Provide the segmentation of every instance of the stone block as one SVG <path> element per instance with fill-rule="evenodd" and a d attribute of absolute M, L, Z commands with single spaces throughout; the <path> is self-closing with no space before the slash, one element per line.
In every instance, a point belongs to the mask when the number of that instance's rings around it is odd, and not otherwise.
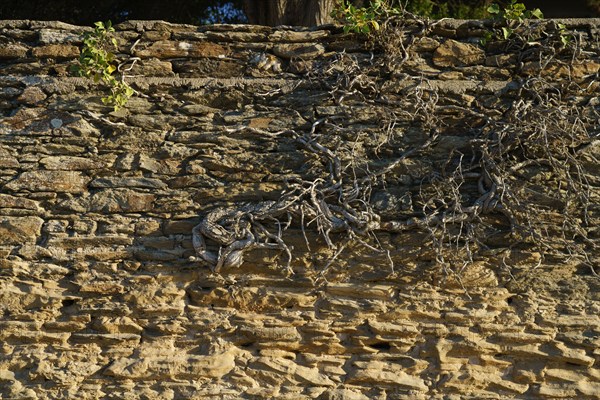
<path fill-rule="evenodd" d="M 38 39 L 41 44 L 55 44 L 76 43 L 80 43 L 83 39 L 83 35 L 78 33 L 73 32 L 64 30 L 48 29 L 40 29 Z"/>
<path fill-rule="evenodd" d="M 24 172 L 4 186 L 11 191 L 51 192 L 66 193 L 82 193 L 86 191 L 90 179 L 78 172 L 72 171 L 57 171 L 36 170 Z"/>
<path fill-rule="evenodd" d="M 70 171 L 83 170 L 89 170 L 105 168 L 108 164 L 104 161 L 91 157 L 65 156 L 51 156 L 40 159 L 40 164 L 44 166 L 45 169 L 52 170 L 66 170 Z"/>
<path fill-rule="evenodd" d="M 461 42 L 451 39 L 447 39 L 433 52 L 433 62 L 436 67 L 456 67 L 483 64 L 486 59 L 485 51 L 479 47 L 468 43 Z"/>
<path fill-rule="evenodd" d="M 21 95 L 16 99 L 21 103 L 29 105 L 33 105 L 42 101 L 46 99 L 47 95 L 38 87 L 32 86 L 24 89 Z"/>
<path fill-rule="evenodd" d="M 92 188 L 129 188 L 133 187 L 137 188 L 154 189 L 163 189 L 167 187 L 165 183 L 158 179 L 139 177 L 122 177 L 124 178 L 116 177 L 112 177 L 108 178 L 96 178 L 88 185 Z"/>
<path fill-rule="evenodd" d="M 412 375 L 403 371 L 401 366 L 390 363 L 379 361 L 362 362 L 358 361 L 353 363 L 355 369 L 350 373 L 346 382 L 350 384 L 362 383 L 365 384 L 373 384 L 392 385 L 395 387 L 419 391 L 427 391 L 428 387 L 421 377 Z"/>
<path fill-rule="evenodd" d="M 271 34 L 269 36 L 269 41 L 276 42 L 318 42 L 330 36 L 329 32 L 324 30 L 306 31 L 277 30 L 276 30 Z"/>
<path fill-rule="evenodd" d="M 318 57 L 325 53 L 325 48 L 322 44 L 306 43 L 292 43 L 288 44 L 281 44 L 274 46 L 273 51 L 276 56 L 287 59 L 297 58 L 308 59 L 313 59 Z"/>
<path fill-rule="evenodd" d="M 106 212 L 110 213 L 119 212 L 131 212 L 152 211 L 154 207 L 153 204 L 155 199 L 155 195 L 148 193 L 141 193 L 125 189 L 121 189 L 115 190 L 109 189 L 107 190 L 103 190 L 97 193 L 93 194 L 89 202 L 88 210 L 96 212 Z"/>
<path fill-rule="evenodd" d="M 32 48 L 32 55 L 37 58 L 46 58 L 67 59 L 71 59 L 79 57 L 80 52 L 78 47 L 72 45 L 60 44 L 51 44 L 38 47 Z"/>
<path fill-rule="evenodd" d="M 25 243 L 31 243 L 36 241 L 40 234 L 44 220 L 38 217 L 32 216 L 20 217 L 0 216 L 0 245 L 21 245 Z"/>
<path fill-rule="evenodd" d="M 6 60 L 9 59 L 23 58 L 26 56 L 29 49 L 25 46 L 17 43 L 7 43 L 0 46 L 0 59 Z"/>
<path fill-rule="evenodd" d="M 35 211 L 41 211 L 41 208 L 39 206 L 39 202 L 23 197 L 13 196 L 6 194 L 0 194 L 0 208 L 6 208 L 23 209 Z"/>
<path fill-rule="evenodd" d="M 165 40 L 155 42 L 144 48 L 141 44 L 139 50 L 134 50 L 134 55 L 138 57 L 147 58 L 156 58 L 160 59 L 188 57 L 224 57 L 230 54 L 230 48 L 215 43 L 205 42 L 181 41 L 175 41 Z"/>

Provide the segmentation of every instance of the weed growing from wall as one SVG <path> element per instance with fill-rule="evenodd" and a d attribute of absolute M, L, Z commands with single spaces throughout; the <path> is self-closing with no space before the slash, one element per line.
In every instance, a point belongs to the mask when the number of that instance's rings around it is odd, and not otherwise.
<path fill-rule="evenodd" d="M 409 14 L 425 18 L 439 19 L 448 17 L 462 19 L 478 19 L 487 16 L 486 5 L 490 0 L 482 0 L 465 4 L 459 1 L 411 0 L 378 0 L 366 1 L 366 6 L 360 7 L 354 6 L 350 0 L 339 0 L 332 13 L 332 17 L 344 25 L 344 29 L 346 33 L 350 32 L 367 34 L 379 30 L 380 22 L 390 17 Z"/>
<path fill-rule="evenodd" d="M 102 82 L 108 86 L 110 90 L 110 94 L 102 99 L 103 103 L 112 107 L 116 111 L 125 106 L 130 97 L 135 93 L 134 89 L 125 81 L 122 72 L 119 76 L 119 63 L 114 53 L 109 50 L 111 48 L 118 51 L 118 44 L 116 39 L 110 35 L 115 31 L 110 20 L 106 24 L 102 22 L 96 22 L 93 31 L 85 34 L 78 64 L 73 66 L 72 72 L 79 76 L 91 78 L 95 83 Z"/>

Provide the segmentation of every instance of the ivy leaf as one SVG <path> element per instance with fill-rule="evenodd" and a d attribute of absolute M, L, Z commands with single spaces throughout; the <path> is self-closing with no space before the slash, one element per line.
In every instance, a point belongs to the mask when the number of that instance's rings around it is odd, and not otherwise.
<path fill-rule="evenodd" d="M 538 8 L 535 9 L 531 11 L 531 16 L 537 19 L 543 19 L 544 17 L 542 11 Z"/>
<path fill-rule="evenodd" d="M 487 12 L 491 14 L 498 14 L 500 13 L 500 9 L 498 4 L 494 3 L 487 8 Z"/>
<path fill-rule="evenodd" d="M 134 89 L 127 85 L 125 89 L 125 94 L 128 98 L 129 97 L 133 96 L 134 92 L 135 92 Z"/>

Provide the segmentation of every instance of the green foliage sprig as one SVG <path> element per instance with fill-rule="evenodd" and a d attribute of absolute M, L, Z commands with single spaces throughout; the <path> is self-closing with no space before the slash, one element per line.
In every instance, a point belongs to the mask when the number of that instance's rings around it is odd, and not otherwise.
<path fill-rule="evenodd" d="M 565 25 L 561 23 L 559 23 L 558 25 L 557 23 L 558 31 L 558 35 L 563 46 L 565 46 L 565 47 L 570 44 L 573 39 L 573 36 L 567 33 L 567 30 Z"/>
<path fill-rule="evenodd" d="M 336 5 L 331 15 L 334 19 L 343 24 L 345 33 L 352 32 L 366 34 L 370 34 L 380 30 L 380 24 L 390 17 L 404 16 L 409 17 L 420 17 L 437 19 L 448 17 L 464 19 L 483 18 L 486 14 L 486 6 L 487 0 L 480 0 L 473 4 L 464 4 L 460 1 L 426 0 L 366 0 L 367 7 L 355 7 L 350 0 L 337 0 Z"/>
<path fill-rule="evenodd" d="M 521 24 L 527 19 L 543 19 L 544 17 L 542 11 L 538 8 L 531 10 L 527 10 L 526 6 L 522 3 L 517 2 L 517 0 L 512 0 L 503 8 L 496 3 L 492 3 L 487 9 L 487 12 L 492 15 L 493 19 L 506 25 L 501 27 L 501 35 L 497 35 L 498 39 L 508 40 L 510 38 L 514 35 L 516 27 Z M 491 32 L 482 40 L 482 45 L 493 38 L 493 34 Z"/>
<path fill-rule="evenodd" d="M 115 32 L 110 21 L 105 23 L 96 21 L 94 31 L 85 34 L 78 64 L 73 66 L 72 70 L 76 75 L 91 78 L 96 83 L 103 81 L 110 89 L 111 93 L 107 96 L 102 98 L 102 102 L 107 105 L 113 106 L 114 110 L 116 111 L 125 106 L 130 97 L 135 93 L 134 89 L 124 81 L 123 75 L 118 75 L 118 65 L 116 57 L 114 53 L 108 50 L 110 48 L 118 49 L 118 43 L 116 39 L 109 34 Z"/>
<path fill-rule="evenodd" d="M 377 31 L 381 28 L 378 21 L 384 12 L 391 9 L 387 7 L 387 3 L 383 0 L 375 0 L 371 1 L 368 7 L 357 7 L 351 4 L 350 0 L 341 0 L 333 11 L 331 16 L 341 21 L 344 25 L 343 29 L 345 33 L 353 32 L 358 33 L 368 34 L 373 31 Z"/>

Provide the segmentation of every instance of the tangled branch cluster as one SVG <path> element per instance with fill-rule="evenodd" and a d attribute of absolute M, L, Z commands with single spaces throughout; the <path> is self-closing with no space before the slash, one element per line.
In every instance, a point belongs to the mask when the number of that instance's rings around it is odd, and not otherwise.
<path fill-rule="evenodd" d="M 537 249 L 544 256 L 571 258 L 589 266 L 594 274 L 594 260 L 588 255 L 598 253 L 598 241 L 591 232 L 598 213 L 597 185 L 581 158 L 594 156 L 588 150 L 600 141 L 599 132 L 593 130 L 600 120 L 596 106 L 580 103 L 587 89 L 584 83 L 567 80 L 562 82 L 550 81 L 541 76 L 523 79 L 519 95 L 499 112 L 493 113 L 476 103 L 471 108 L 445 103 L 435 87 L 422 77 L 403 73 L 414 85 L 390 96 L 383 88 L 390 76 L 396 76 L 411 56 L 410 46 L 416 31 L 406 32 L 397 24 L 386 24 L 379 39 L 386 56 L 366 59 L 343 53 L 307 78 L 324 83 L 331 96 L 332 102 L 346 111 L 347 116 L 317 119 L 306 133 L 289 129 L 268 135 L 292 137 L 305 153 L 318 161 L 321 167 L 310 179 L 289 180 L 279 200 L 212 210 L 193 231 L 194 258 L 217 272 L 223 268 L 241 266 L 247 251 L 259 248 L 280 250 L 287 255 L 286 269 L 290 274 L 293 251 L 284 240 L 284 231 L 294 224 L 302 229 L 308 247 L 307 229 L 314 229 L 333 253 L 322 272 L 352 243 L 357 243 L 385 256 L 394 270 L 389 248 L 377 239 L 377 232 L 401 233 L 410 230 L 426 231 L 429 240 L 422 246 L 434 248 L 436 262 L 448 273 L 459 277 L 462 270 L 488 250 L 501 246 L 513 249 Z M 408 173 L 416 183 L 411 188 L 411 210 L 396 213 L 399 218 L 385 220 L 375 208 L 372 199 L 374 191 L 385 191 L 401 173 Z M 364 121 L 366 128 L 343 124 L 353 113 L 349 99 L 376 110 L 376 121 Z M 467 144 L 447 151 L 445 160 L 438 160 L 444 136 L 450 130 L 461 130 Z M 549 64 L 558 57 L 556 49 L 546 52 L 539 50 L 534 55 Z M 209 251 L 205 239 L 216 242 L 219 250 Z M 410 170 L 418 160 L 427 167 Z M 423 23 L 418 33 L 426 32 L 430 28 Z M 573 59 L 581 51 L 574 44 Z M 418 132 L 419 139 L 406 139 Z"/>

